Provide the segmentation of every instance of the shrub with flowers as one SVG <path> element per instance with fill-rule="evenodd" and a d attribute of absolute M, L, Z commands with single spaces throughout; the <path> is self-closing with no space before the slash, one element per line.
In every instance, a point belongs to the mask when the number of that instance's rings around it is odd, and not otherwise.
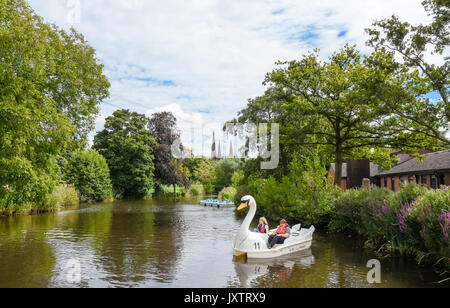
<path fill-rule="evenodd" d="M 339 232 L 355 233 L 366 238 L 371 242 L 379 246 L 387 244 L 402 255 L 414 256 L 423 261 L 425 255 L 428 262 L 434 262 L 438 260 L 449 266 L 450 262 L 450 242 L 449 238 L 450 216 L 450 190 L 446 189 L 433 190 L 428 191 L 416 184 L 412 184 L 402 188 L 400 192 L 394 193 L 384 189 L 375 188 L 371 190 L 362 189 L 345 191 L 336 201 L 334 214 L 330 222 L 330 230 Z"/>

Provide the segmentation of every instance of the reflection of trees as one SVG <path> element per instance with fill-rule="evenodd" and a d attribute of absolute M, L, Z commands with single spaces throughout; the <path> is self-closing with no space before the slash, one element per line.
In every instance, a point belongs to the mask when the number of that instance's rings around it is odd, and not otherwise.
<path fill-rule="evenodd" d="M 53 217 L 45 215 L 43 216 L 37 216 L 19 217 L 0 219 L 0 236 L 1 240 L 0 247 L 0 287 L 31 288 L 42 288 L 47 287 L 52 276 L 52 272 L 56 263 L 53 249 L 47 242 L 45 238 L 45 234 L 42 230 L 53 223 Z M 26 233 L 21 231 L 26 229 Z"/>
<path fill-rule="evenodd" d="M 64 225 L 73 226 L 71 231 L 81 240 L 88 238 L 96 255 L 97 261 L 107 274 L 106 279 L 108 283 L 114 283 L 133 284 L 144 283 L 149 280 L 165 283 L 173 280 L 175 264 L 179 254 L 179 245 L 177 236 L 178 230 L 173 226 L 174 213 L 159 212 L 155 213 L 150 201 L 135 201 L 131 202 L 119 202 L 109 207 L 103 208 L 99 211 L 88 210 L 77 215 L 69 215 Z"/>

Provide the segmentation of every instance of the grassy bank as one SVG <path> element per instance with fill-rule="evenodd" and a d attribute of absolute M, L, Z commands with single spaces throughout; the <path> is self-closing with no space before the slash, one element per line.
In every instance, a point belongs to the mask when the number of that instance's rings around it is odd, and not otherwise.
<path fill-rule="evenodd" d="M 0 199 L 0 216 L 5 216 L 26 215 L 30 214 L 50 212 L 59 210 L 64 207 L 79 204 L 80 201 L 78 192 L 75 188 L 71 187 L 66 188 L 62 186 L 57 186 L 54 190 L 45 200 L 42 204 L 37 204 L 27 203 L 20 205 L 8 204 L 5 199 Z"/>

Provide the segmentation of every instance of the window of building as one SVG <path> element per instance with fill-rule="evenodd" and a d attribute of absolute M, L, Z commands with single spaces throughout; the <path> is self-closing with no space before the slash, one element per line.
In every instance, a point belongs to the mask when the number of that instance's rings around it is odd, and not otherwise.
<path fill-rule="evenodd" d="M 387 188 L 388 186 L 388 181 L 386 176 L 384 179 L 384 187 Z"/>
<path fill-rule="evenodd" d="M 445 175 L 441 174 L 443 175 L 439 175 L 439 184 L 440 186 L 444 186 L 448 184 L 445 183 Z"/>
<path fill-rule="evenodd" d="M 416 184 L 420 184 L 420 176 L 418 175 L 415 176 L 416 180 Z"/>
<path fill-rule="evenodd" d="M 433 189 L 437 189 L 437 179 L 436 175 L 431 175 L 431 188 Z"/>
<path fill-rule="evenodd" d="M 395 179 L 393 176 L 391 179 L 391 188 L 394 192 L 395 190 Z"/>
<path fill-rule="evenodd" d="M 412 175 L 408 177 L 408 182 L 410 183 L 414 183 L 415 179 L 414 181 L 414 175 L 413 177 Z"/>
<path fill-rule="evenodd" d="M 427 186 L 427 177 L 428 176 L 424 175 L 422 177 L 422 185 Z"/>

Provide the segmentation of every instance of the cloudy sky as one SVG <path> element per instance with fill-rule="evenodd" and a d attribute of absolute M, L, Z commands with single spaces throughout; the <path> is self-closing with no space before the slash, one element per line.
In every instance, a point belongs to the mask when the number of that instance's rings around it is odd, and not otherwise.
<path fill-rule="evenodd" d="M 101 105 L 101 115 L 97 121 L 97 130 L 103 129 L 104 120 L 119 108 L 126 108 L 149 115 L 156 111 L 168 110 L 173 112 L 179 120 L 179 126 L 183 133 L 183 142 L 194 149 L 197 154 L 209 154 L 211 141 L 207 139 L 214 129 L 218 134 L 224 122 L 234 118 L 239 110 L 245 106 L 248 98 L 262 94 L 264 90 L 262 82 L 266 73 L 272 70 L 277 60 L 291 60 L 316 47 L 321 49 L 321 56 L 325 58 L 346 43 L 357 44 L 363 52 L 367 52 L 365 28 L 369 27 L 374 19 L 386 18 L 394 14 L 411 23 L 426 22 L 428 18 L 420 4 L 422 0 L 289 0 L 281 1 L 257 0 L 27 0 L 33 9 L 47 20 L 65 28 L 72 26 L 83 33 L 105 65 L 105 72 L 111 83 L 111 97 Z"/>

